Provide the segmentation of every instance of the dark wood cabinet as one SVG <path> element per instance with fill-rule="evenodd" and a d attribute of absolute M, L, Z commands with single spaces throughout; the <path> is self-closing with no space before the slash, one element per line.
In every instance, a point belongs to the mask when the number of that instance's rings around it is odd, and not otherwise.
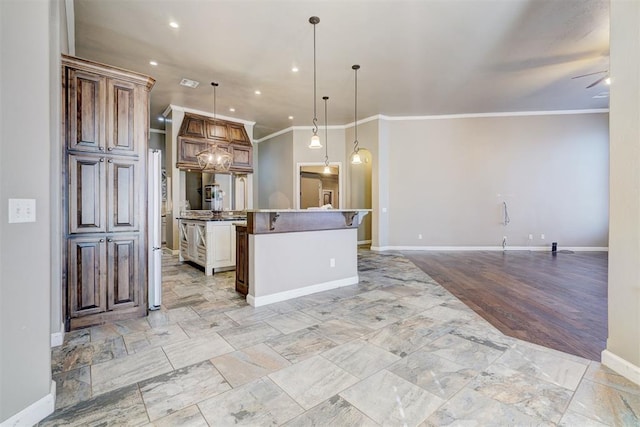
<path fill-rule="evenodd" d="M 106 165 L 104 156 L 100 156 L 81 154 L 69 154 L 67 158 L 68 162 L 68 179 L 69 183 L 67 194 L 69 225 L 68 234 L 106 232 Z"/>
<path fill-rule="evenodd" d="M 110 310 L 128 308 L 132 308 L 138 305 L 140 301 L 140 288 L 137 284 L 139 275 L 139 239 L 137 235 L 125 236 L 118 236 L 114 235 L 107 238 L 107 309 Z"/>
<path fill-rule="evenodd" d="M 66 80 L 67 93 L 65 97 L 67 106 L 66 124 L 67 130 L 66 140 L 68 149 L 78 151 L 103 151 L 105 147 L 105 132 L 106 115 L 104 99 L 99 98 L 106 96 L 106 76 L 86 70 L 68 69 Z"/>
<path fill-rule="evenodd" d="M 67 328 L 85 327 L 113 320 L 142 316 L 147 313 L 146 194 L 146 163 L 149 125 L 148 98 L 154 80 L 146 76 L 97 63 L 63 55 L 62 64 L 64 115 L 64 153 L 63 158 L 67 184 L 64 193 L 64 237 L 67 243 L 64 266 L 66 301 Z"/>
<path fill-rule="evenodd" d="M 219 119 L 215 119 L 190 113 L 186 113 L 181 124 L 178 139 L 178 152 L 177 167 L 183 170 L 196 169 L 200 168 L 196 157 L 197 153 L 215 145 L 219 148 L 230 153 L 232 157 L 232 161 L 229 172 L 253 173 L 253 147 L 243 124 Z"/>
<path fill-rule="evenodd" d="M 107 185 L 107 232 L 118 232 L 139 231 L 139 213 L 147 210 L 142 206 L 143 200 L 140 196 L 144 186 L 144 181 L 139 177 L 140 173 L 141 165 L 139 161 L 135 159 L 125 158 L 110 158 L 106 161 L 107 165 L 107 177 L 106 181 Z"/>
<path fill-rule="evenodd" d="M 246 226 L 236 226 L 236 278 L 235 287 L 237 292 L 247 296 L 249 288 L 249 279 L 248 275 L 249 271 L 248 250 L 249 243 L 248 240 L 249 238 Z"/>
<path fill-rule="evenodd" d="M 68 262 L 67 274 L 68 278 L 68 316 L 75 318 L 100 313 L 106 311 L 106 239 L 102 236 L 72 238 L 68 240 L 68 248 L 67 252 Z"/>

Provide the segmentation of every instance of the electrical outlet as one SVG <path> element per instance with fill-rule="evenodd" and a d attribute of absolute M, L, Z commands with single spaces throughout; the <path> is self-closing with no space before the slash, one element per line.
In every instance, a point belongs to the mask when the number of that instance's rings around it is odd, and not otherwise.
<path fill-rule="evenodd" d="M 335 267 L 335 258 L 331 258 L 330 261 L 330 267 Z"/>
<path fill-rule="evenodd" d="M 541 240 L 544 240 L 545 238 L 545 234 L 541 234 L 540 237 Z"/>
<path fill-rule="evenodd" d="M 418 239 L 422 240 L 421 239 L 423 238 L 422 235 L 423 234 L 418 234 Z"/>

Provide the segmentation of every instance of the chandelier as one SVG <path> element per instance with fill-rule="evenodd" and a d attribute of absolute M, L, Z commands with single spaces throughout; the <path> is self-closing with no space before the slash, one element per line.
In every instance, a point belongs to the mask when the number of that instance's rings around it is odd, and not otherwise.
<path fill-rule="evenodd" d="M 228 172 L 232 162 L 232 157 L 230 153 L 214 144 L 211 144 L 204 150 L 197 153 L 196 156 L 199 166 L 203 171 L 220 172 Z"/>
<path fill-rule="evenodd" d="M 207 148 L 197 153 L 196 156 L 199 166 L 203 171 L 220 172 L 228 172 L 232 162 L 232 155 L 226 150 L 221 148 L 215 144 L 209 144 Z M 216 88 L 220 85 L 216 82 L 211 82 L 214 94 L 213 115 L 214 124 L 216 119 Z"/>

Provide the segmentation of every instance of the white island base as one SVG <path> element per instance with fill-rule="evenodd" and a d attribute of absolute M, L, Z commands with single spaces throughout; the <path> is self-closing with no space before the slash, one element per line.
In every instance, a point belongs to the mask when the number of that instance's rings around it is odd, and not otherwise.
<path fill-rule="evenodd" d="M 362 218 L 369 211 L 363 210 L 344 211 L 333 210 L 328 212 L 302 211 L 248 211 L 248 274 L 249 290 L 246 301 L 251 305 L 256 307 L 345 286 L 357 284 L 359 280 L 357 262 L 357 228 Z"/>

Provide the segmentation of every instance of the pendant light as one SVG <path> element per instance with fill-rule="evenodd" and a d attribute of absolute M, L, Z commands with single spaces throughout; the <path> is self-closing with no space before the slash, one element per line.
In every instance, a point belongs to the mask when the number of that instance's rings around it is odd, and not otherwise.
<path fill-rule="evenodd" d="M 358 116 L 357 115 L 357 73 L 360 66 L 356 64 L 352 66 L 355 74 L 355 93 L 354 124 L 355 139 L 354 140 L 354 150 L 352 155 L 351 164 L 362 164 L 361 158 L 359 154 L 359 150 L 358 146 L 359 144 L 358 140 L 357 127 Z"/>
<path fill-rule="evenodd" d="M 324 168 L 323 173 L 327 175 L 331 173 L 331 169 L 329 165 L 328 152 L 328 129 L 327 106 L 327 102 L 329 98 L 328 96 L 323 96 L 325 111 L 325 164 Z"/>
<path fill-rule="evenodd" d="M 313 126 L 313 135 L 309 144 L 309 148 L 314 149 L 318 149 L 322 148 L 319 137 L 317 134 L 318 130 L 317 121 L 316 94 L 316 86 L 317 88 L 316 77 L 316 26 L 320 21 L 319 17 L 315 16 L 309 17 L 309 21 L 313 26 L 313 65 L 314 87 L 313 104 L 314 109 Z"/>
<path fill-rule="evenodd" d="M 203 171 L 222 172 L 228 172 L 232 162 L 232 156 L 228 151 L 221 148 L 216 144 L 210 144 L 206 149 L 199 152 L 196 155 L 197 160 L 200 167 Z M 213 116 L 213 121 L 214 127 L 216 120 L 216 88 L 220 85 L 216 82 L 211 82 L 214 93 Z"/>

